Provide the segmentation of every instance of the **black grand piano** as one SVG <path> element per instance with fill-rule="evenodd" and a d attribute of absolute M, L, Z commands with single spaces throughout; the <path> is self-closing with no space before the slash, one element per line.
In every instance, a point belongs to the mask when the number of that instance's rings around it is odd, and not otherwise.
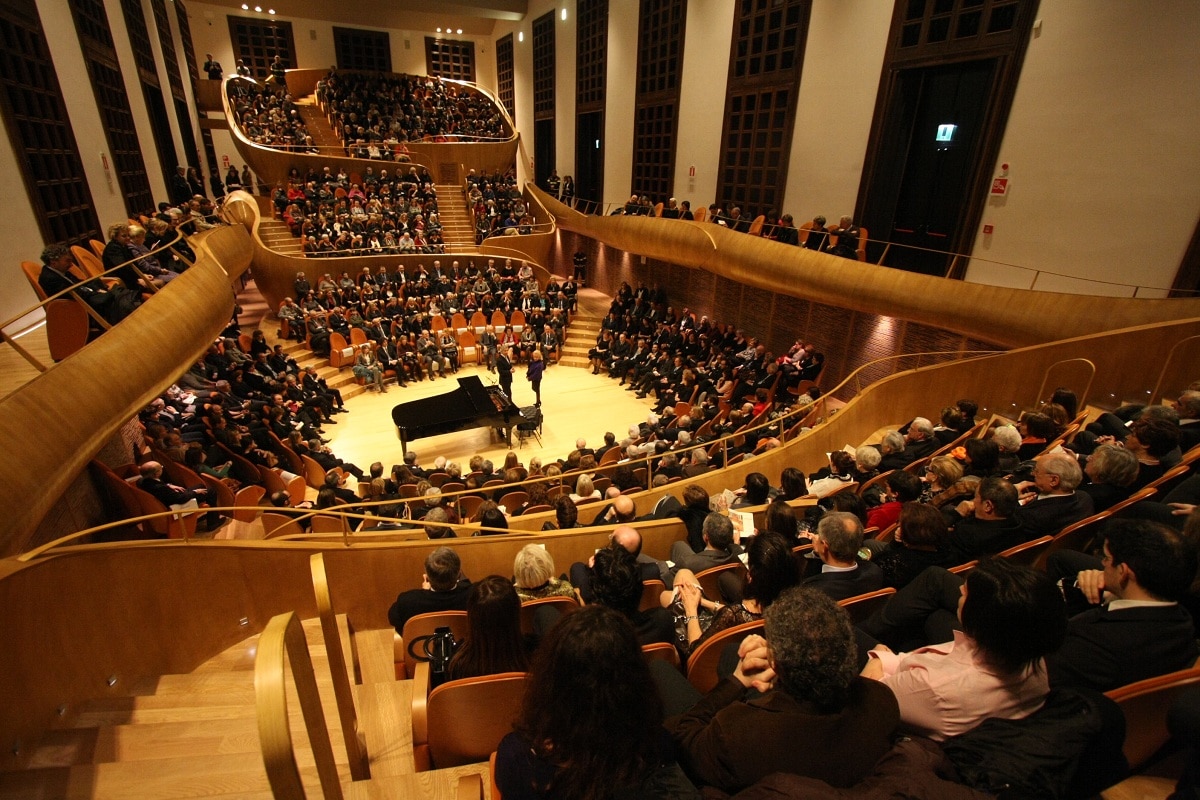
<path fill-rule="evenodd" d="M 520 421 L 520 411 L 498 386 L 485 386 L 477 375 L 458 379 L 459 387 L 447 393 L 398 404 L 392 409 L 392 417 L 404 450 L 408 451 L 408 441 L 472 428 L 488 427 L 503 431 L 503 435 L 511 447 L 510 428 Z"/>

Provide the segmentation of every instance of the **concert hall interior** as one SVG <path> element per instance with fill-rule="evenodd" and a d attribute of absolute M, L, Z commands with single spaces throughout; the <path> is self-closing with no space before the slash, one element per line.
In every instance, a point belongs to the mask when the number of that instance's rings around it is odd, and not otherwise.
<path fill-rule="evenodd" d="M 275 433 L 274 468 L 230 454 L 232 481 L 198 479 L 222 514 L 174 513 L 136 485 L 143 464 L 161 455 L 146 436 L 147 409 L 228 335 L 231 318 L 342 393 L 348 413 L 288 422 L 361 469 L 405 462 L 392 409 L 456 390 L 459 377 L 498 382 L 479 356 L 472 314 L 443 316 L 463 364 L 455 374 L 376 391 L 358 376 L 354 335 L 318 354 L 311 338 L 287 338 L 277 310 L 303 280 L 434 267 L 528 264 L 540 289 L 572 276 L 577 253 L 585 264 L 575 310 L 542 380 L 539 433 L 502 440 L 492 428 L 502 406 L 440 417 L 407 445 L 428 471 L 439 456 L 468 472 L 471 458 L 566 461 L 580 437 L 595 449 L 611 431 L 619 444 L 663 402 L 594 372 L 588 359 L 615 296 L 645 290 L 657 318 L 730 327 L 778 358 L 802 344 L 820 399 L 804 403 L 808 382 L 781 380 L 744 417 L 712 388 L 666 404 L 661 440 L 677 411 L 716 415 L 702 445 L 722 467 L 652 486 L 657 460 L 631 459 L 639 485 L 626 491 L 640 517 L 694 485 L 715 497 L 761 472 L 776 487 L 785 468 L 816 474 L 836 451 L 879 442 L 883 433 L 964 397 L 977 401 L 980 425 L 1037 411 L 1057 386 L 1071 388 L 1088 423 L 1124 404 L 1174 402 L 1200 375 L 1200 92 L 1200 5 L 1190 1 L 1034 0 L 360 0 L 347 4 L 294 0 L 274 6 L 230 0 L 6 0 L 1 6 L 0 169 L 12 177 L 0 233 L 11 255 L 0 267 L 0 438 L 9 453 L 0 463 L 0 680 L 10 687 L 0 719 L 0 796 L 293 797 L 277 780 L 350 797 L 495 797 L 485 756 L 438 768 L 429 752 L 435 733 L 387 616 L 397 592 L 422 586 L 433 543 L 418 525 L 352 534 L 363 515 L 330 509 L 311 534 L 267 505 L 275 491 L 286 505 L 316 502 L 325 478 Z M 298 173 L 428 170 L 447 244 L 443 252 L 305 251 L 271 194 Z M 89 317 L 83 299 L 44 302 L 37 275 L 49 245 L 76 245 L 74 260 L 89 279 L 109 266 L 109 226 L 154 221 L 157 204 L 180 205 L 176 166 L 199 168 L 209 198 L 230 170 L 253 179 L 191 228 L 184 271 L 160 288 L 132 281 L 141 304 L 117 324 Z M 337 136 L 316 95 L 334 64 L 342 77 L 360 70 L 442 78 L 495 113 L 487 136 L 434 132 L 394 144 L 400 160 L 363 159 Z M 561 573 L 609 544 L 613 523 L 559 531 L 554 510 L 507 517 L 508 535 L 471 536 L 479 521 L 464 520 L 452 545 L 467 576 L 513 575 L 515 554 L 527 543 L 542 544 Z M 314 140 L 291 148 L 265 146 L 246 98 L 284 83 Z M 499 236 L 470 199 L 473 180 L 509 172 L 527 217 Z M 663 560 L 688 529 L 676 518 L 638 521 L 645 554 Z M 524 359 L 513 366 L 513 405 L 535 405 Z M 840 255 L 804 245 L 821 215 L 820 237 L 858 244 Z M 720 207 L 719 223 L 670 218 L 684 200 L 694 213 Z M 768 427 L 749 435 L 728 423 L 734 415 Z M 206 446 L 222 439 L 185 411 Z M 604 461 L 581 470 L 608 480 L 617 466 Z M 285 77 L 268 85 L 274 55 L 284 54 Z M 498 313 L 511 326 L 522 286 Z M 207 79 L 206 58 L 223 64 L 225 81 Z M 232 77 L 241 61 L 256 81 L 252 90 Z M 588 523 L 605 504 L 582 503 L 578 519 Z M 303 661 L 316 666 L 313 704 Z M 475 292 L 451 280 L 457 303 Z M 449 506 L 477 506 L 451 489 Z M 257 396 L 246 410 L 271 416 Z M 800 518 L 817 500 L 793 501 Z"/>

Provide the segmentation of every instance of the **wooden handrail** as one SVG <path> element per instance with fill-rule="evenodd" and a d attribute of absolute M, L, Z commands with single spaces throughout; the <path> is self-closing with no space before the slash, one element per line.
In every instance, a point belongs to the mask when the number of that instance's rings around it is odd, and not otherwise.
<path fill-rule="evenodd" d="M 309 558 L 318 613 L 327 654 L 339 716 L 353 780 L 364 780 L 370 778 L 369 760 L 364 746 L 358 734 L 358 722 L 349 680 L 346 661 L 337 625 L 336 615 L 326 573 L 323 553 L 315 553 Z"/>
<path fill-rule="evenodd" d="M 267 775 L 275 797 L 281 800 L 303 800 L 307 797 L 296 760 L 287 708 L 286 676 L 289 662 L 324 797 L 331 800 L 340 800 L 343 796 L 311 660 L 302 626 L 295 612 L 286 612 L 272 618 L 259 638 L 255 667 L 255 690 L 259 734 Z"/>

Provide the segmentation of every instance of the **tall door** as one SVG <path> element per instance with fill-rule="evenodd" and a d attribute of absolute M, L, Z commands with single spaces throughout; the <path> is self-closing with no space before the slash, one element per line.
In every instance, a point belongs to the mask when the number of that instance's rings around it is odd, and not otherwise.
<path fill-rule="evenodd" d="M 594 111 L 578 115 L 576 130 L 576 195 L 578 199 L 599 204 L 603 196 L 603 111 Z"/>
<path fill-rule="evenodd" d="M 552 170 L 556 168 L 555 160 L 556 156 L 555 147 L 555 123 L 554 118 L 535 121 L 534 137 L 535 141 L 535 170 L 535 181 L 539 187 L 544 188 Z"/>
<path fill-rule="evenodd" d="M 880 171 L 889 174 L 894 201 L 890 242 L 902 246 L 889 248 L 886 265 L 928 274 L 945 275 L 951 260 L 945 253 L 953 250 L 957 232 L 965 223 L 965 211 L 971 204 L 973 170 L 978 159 L 986 113 L 996 73 L 994 59 L 935 67 L 907 69 L 901 72 L 897 106 L 888 122 L 891 140 L 904 148 L 893 163 Z"/>

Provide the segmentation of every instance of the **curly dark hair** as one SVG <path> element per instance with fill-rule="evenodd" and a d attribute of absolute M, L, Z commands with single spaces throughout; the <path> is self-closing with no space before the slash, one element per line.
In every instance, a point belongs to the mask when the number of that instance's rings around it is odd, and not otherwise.
<path fill-rule="evenodd" d="M 547 785 L 533 788 L 544 795 L 594 800 L 611 797 L 615 788 L 637 786 L 658 766 L 657 744 L 664 711 L 631 623 L 621 615 L 601 605 L 590 605 L 563 617 L 547 635 L 539 647 L 528 675 L 523 710 L 515 730 L 529 740 L 535 756 L 558 767 Z"/>
<path fill-rule="evenodd" d="M 595 553 L 592 572 L 592 591 L 598 603 L 613 609 L 627 616 L 632 616 L 637 610 L 642 594 L 642 582 L 636 563 L 636 556 L 617 544 L 613 543 Z"/>
<path fill-rule="evenodd" d="M 821 713 L 835 713 L 845 705 L 852 685 L 858 673 L 855 641 L 848 615 L 825 593 L 812 588 L 794 587 L 782 593 L 765 611 L 765 633 L 773 659 L 777 676 L 776 687 L 798 701 L 811 703 Z"/>

